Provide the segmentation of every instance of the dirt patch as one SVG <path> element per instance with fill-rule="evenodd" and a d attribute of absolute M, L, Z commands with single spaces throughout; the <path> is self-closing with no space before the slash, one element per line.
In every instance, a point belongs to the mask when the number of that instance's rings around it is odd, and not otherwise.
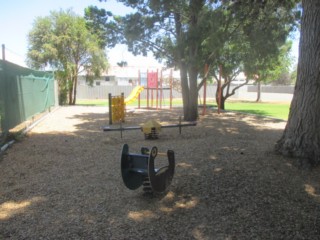
<path fill-rule="evenodd" d="M 320 181 L 319 168 L 312 171 L 300 170 L 293 166 L 290 160 L 275 154 L 272 148 L 283 132 L 285 122 L 271 119 L 232 113 L 217 114 L 211 111 L 205 116 L 201 116 L 196 127 L 184 127 L 180 136 L 178 128 L 162 129 L 158 140 L 146 141 L 140 130 L 124 131 L 122 139 L 119 132 L 104 132 L 100 129 L 108 123 L 108 115 L 104 107 L 81 107 L 63 107 L 53 113 L 32 130 L 25 138 L 8 149 L 0 161 L 0 239 L 254 239 L 315 239 L 319 238 L 320 220 Z M 124 143 L 128 144 L 131 152 L 139 152 L 141 147 L 157 146 L 159 151 L 174 150 L 176 158 L 176 172 L 172 183 L 167 192 L 153 197 L 143 194 L 142 190 L 131 191 L 124 186 L 120 173 L 120 152 Z M 154 118 L 164 124 L 177 123 L 179 117 L 182 113 L 181 109 L 155 111 L 137 110 L 128 114 L 124 126 L 135 126 Z"/>

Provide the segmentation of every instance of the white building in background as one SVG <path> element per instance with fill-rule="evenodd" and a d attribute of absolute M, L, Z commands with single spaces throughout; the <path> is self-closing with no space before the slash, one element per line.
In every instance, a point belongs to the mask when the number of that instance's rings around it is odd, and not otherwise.
<path fill-rule="evenodd" d="M 153 67 L 144 68 L 133 66 L 119 67 L 121 66 L 112 66 L 98 79 L 94 80 L 93 85 L 94 86 L 134 86 L 138 85 L 139 77 L 139 72 L 142 73 L 147 73 L 147 71 L 161 71 L 161 68 Z M 86 77 L 84 76 L 79 76 L 78 79 L 78 85 L 83 85 L 81 86 L 89 85 L 86 81 Z"/>
<path fill-rule="evenodd" d="M 140 68 L 136 67 L 128 66 L 124 67 L 116 66 L 111 66 L 106 73 L 108 78 L 112 79 L 115 83 L 115 85 L 122 86 L 133 85 L 137 85 L 137 84 L 139 77 L 139 71 L 141 71 Z"/>
<path fill-rule="evenodd" d="M 151 72 L 152 71 L 159 71 L 159 77 L 168 78 L 170 74 L 171 69 L 167 69 L 159 67 L 149 67 L 149 68 L 134 66 L 129 66 L 121 67 L 117 65 L 116 66 L 112 66 L 98 79 L 94 80 L 93 86 L 135 86 L 139 84 L 139 71 L 142 76 L 146 76 L 147 71 Z M 244 73 L 240 72 L 232 82 L 232 85 L 237 85 L 245 83 L 246 77 Z M 86 81 L 85 76 L 78 76 L 78 85 L 84 86 L 89 85 Z M 172 75 L 173 79 L 180 79 L 180 70 L 173 70 Z M 253 82 L 252 80 L 247 84 L 252 84 Z M 215 81 L 212 83 L 214 84 L 217 82 Z M 166 85 L 165 81 L 163 84 Z"/>

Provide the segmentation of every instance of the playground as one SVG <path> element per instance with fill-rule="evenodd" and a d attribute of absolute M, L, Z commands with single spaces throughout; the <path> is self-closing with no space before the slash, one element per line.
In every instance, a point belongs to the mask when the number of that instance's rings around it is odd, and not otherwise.
<path fill-rule="evenodd" d="M 140 95 L 142 91 L 146 90 L 146 108 L 162 109 L 163 103 L 163 94 L 164 90 L 169 90 L 170 100 L 170 109 L 172 109 L 172 87 L 173 83 L 172 68 L 167 77 L 166 81 L 169 85 L 169 87 L 164 87 L 164 83 L 165 79 L 163 76 L 163 71 L 147 71 L 143 73 L 139 71 L 138 74 L 138 80 L 137 85 L 125 99 L 124 93 L 120 93 L 122 95 L 114 96 L 109 92 L 108 97 L 109 110 L 108 108 L 109 116 L 109 123 L 110 125 L 116 122 L 125 122 L 125 116 L 126 106 L 131 103 L 137 100 L 138 102 L 138 107 L 140 110 L 141 104 L 141 97 Z"/>
<path fill-rule="evenodd" d="M 201 115 L 196 126 L 184 128 L 180 134 L 177 128 L 163 129 L 157 140 L 145 140 L 140 130 L 125 131 L 121 139 L 119 132 L 103 132 L 102 127 L 108 125 L 108 107 L 73 106 L 59 108 L 51 113 L 36 126 L 22 139 L 11 146 L 0 158 L 0 239 L 178 239 L 318 239 L 320 232 L 320 170 L 298 169 L 291 160 L 275 154 L 272 147 L 280 137 L 287 122 L 284 121 L 230 112 L 217 115 L 216 110 L 208 109 L 206 116 Z M 156 147 L 162 152 L 172 149 L 175 153 L 175 173 L 170 185 L 164 193 L 151 196 L 144 193 L 142 189 L 132 190 L 126 188 L 121 178 L 120 161 L 121 150 L 124 144 L 129 144 L 131 152 L 138 152 L 141 147 Z M 181 108 L 155 110 L 137 109 L 126 116 L 125 126 L 137 126 L 150 119 L 154 119 L 164 124 L 175 124 L 183 112 Z"/>

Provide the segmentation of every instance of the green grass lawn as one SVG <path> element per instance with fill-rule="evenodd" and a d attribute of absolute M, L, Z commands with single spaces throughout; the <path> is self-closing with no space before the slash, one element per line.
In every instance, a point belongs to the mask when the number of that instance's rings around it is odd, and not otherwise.
<path fill-rule="evenodd" d="M 226 110 L 232 111 L 236 111 L 264 116 L 267 116 L 285 120 L 287 120 L 289 112 L 290 104 L 288 103 L 260 103 L 244 101 L 227 101 L 225 105 Z M 108 100 L 104 99 L 96 99 L 94 100 L 77 100 L 77 105 L 96 106 L 108 106 Z M 173 99 L 172 106 L 182 106 L 182 99 Z M 163 106 L 169 106 L 170 103 L 168 99 L 161 102 Z M 138 106 L 138 101 L 135 101 L 128 105 L 131 106 Z M 147 106 L 146 100 L 141 100 L 141 106 Z M 209 102 L 208 104 L 216 106 L 214 102 Z M 157 102 L 153 101 L 153 106 L 155 106 Z M 151 105 L 151 102 L 148 103 Z"/>
<path fill-rule="evenodd" d="M 269 103 L 243 102 L 226 102 L 225 106 L 226 110 L 229 110 L 242 112 L 259 115 L 272 117 L 282 119 L 287 121 L 288 117 L 290 105 L 289 103 Z"/>

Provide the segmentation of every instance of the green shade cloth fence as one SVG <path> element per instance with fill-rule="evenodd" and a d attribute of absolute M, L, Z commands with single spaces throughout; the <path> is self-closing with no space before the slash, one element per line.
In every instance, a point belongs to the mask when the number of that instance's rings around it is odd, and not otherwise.
<path fill-rule="evenodd" d="M 27 120 L 28 120 L 37 114 L 45 111 L 55 104 L 54 77 L 53 73 L 32 70 L 32 69 L 22 67 L 7 61 L 0 60 L 0 131 L 0 135 L 6 132 Z"/>

